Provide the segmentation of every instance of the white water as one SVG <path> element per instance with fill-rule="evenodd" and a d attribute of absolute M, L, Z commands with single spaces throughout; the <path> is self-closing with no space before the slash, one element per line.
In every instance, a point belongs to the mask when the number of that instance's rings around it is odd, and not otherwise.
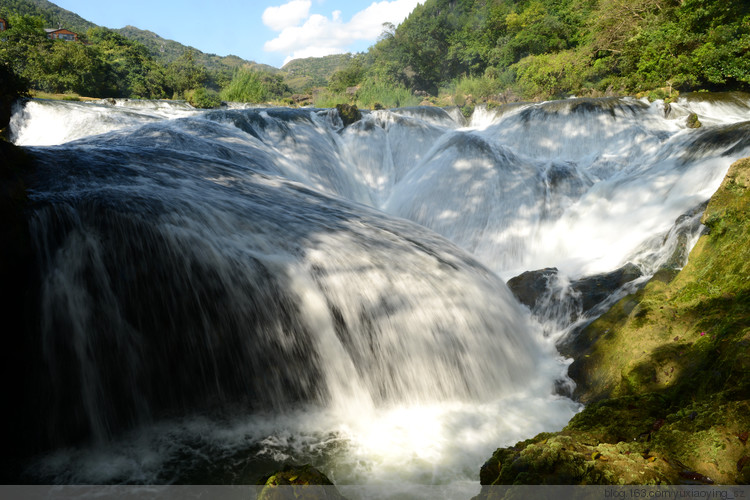
<path fill-rule="evenodd" d="M 469 127 L 438 109 L 376 111 L 346 129 L 331 111 L 234 110 L 199 113 L 190 110 L 89 104 L 33 102 L 15 114 L 12 129 L 17 145 L 72 144 L 32 149 L 46 174 L 33 198 L 39 207 L 33 221 L 44 270 L 43 332 L 47 344 L 71 343 L 69 350 L 44 354 L 52 366 L 73 363 L 81 369 L 81 385 L 57 387 L 86 417 L 74 423 L 98 441 L 93 448 L 60 450 L 40 460 L 35 471 L 47 481 L 100 483 L 186 481 L 219 462 L 215 476 L 237 481 L 276 462 L 314 462 L 338 484 L 378 485 L 395 492 L 416 483 L 464 485 L 468 496 L 477 492 L 478 468 L 496 447 L 564 426 L 578 406 L 552 392 L 567 367 L 542 329 L 514 299 L 500 279 L 541 267 L 558 266 L 563 280 L 616 269 L 629 260 L 652 273 L 672 250 L 661 242 L 677 218 L 712 195 L 732 161 L 749 153 L 748 125 L 726 138 L 726 127 L 748 115 L 747 104 L 731 104 L 731 113 L 700 102 L 680 101 L 681 108 L 711 117 L 703 129 L 688 130 L 679 112 L 665 120 L 662 106 L 629 100 L 573 101 L 516 107 L 504 113 L 477 112 Z M 198 418 L 184 408 L 208 411 L 239 406 L 227 417 Z M 162 420 L 160 414 L 183 407 L 184 417 Z M 48 238 L 63 219 L 64 237 Z M 115 367 L 106 354 L 110 348 L 120 353 Z M 154 390 L 149 376 L 166 387 Z M 124 435 L 116 429 L 139 425 Z M 49 427 L 66 428 L 63 419 Z"/>

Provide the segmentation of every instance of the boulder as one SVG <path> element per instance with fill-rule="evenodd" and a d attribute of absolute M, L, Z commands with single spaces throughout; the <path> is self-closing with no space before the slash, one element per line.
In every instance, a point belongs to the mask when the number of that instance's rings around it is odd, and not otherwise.
<path fill-rule="evenodd" d="M 519 275 L 508 280 L 507 284 L 512 292 L 520 302 L 528 307 L 533 311 L 541 295 L 547 291 L 551 280 L 557 280 L 558 269 L 553 267 L 537 270 L 527 271 Z"/>
<path fill-rule="evenodd" d="M 361 119 L 361 113 L 357 107 L 353 105 L 347 104 L 337 104 L 336 108 L 343 122 L 344 126 L 350 125 Z"/>
<path fill-rule="evenodd" d="M 260 483 L 263 487 L 258 494 L 257 500 L 267 500 L 296 499 L 301 498 L 315 500 L 345 500 L 328 477 L 310 464 L 304 465 L 286 465 L 282 470 L 262 479 Z"/>
<path fill-rule="evenodd" d="M 571 286 L 579 295 L 583 312 L 587 312 L 606 299 L 615 291 L 624 285 L 636 279 L 642 275 L 640 269 L 632 263 L 627 263 L 626 265 L 612 272 L 594 275 L 574 281 Z"/>
<path fill-rule="evenodd" d="M 641 270 L 631 262 L 613 272 L 599 274 L 586 277 L 571 282 L 563 293 L 559 293 L 558 274 L 557 268 L 546 268 L 538 270 L 525 272 L 520 275 L 510 279 L 507 284 L 513 293 L 520 302 L 528 307 L 535 313 L 542 313 L 542 307 L 548 308 L 558 306 L 558 302 L 566 301 L 570 303 L 571 321 L 576 320 L 580 315 L 588 312 L 605 300 L 615 291 L 624 285 L 641 276 Z"/>
<path fill-rule="evenodd" d="M 689 128 L 700 128 L 703 124 L 700 122 L 696 113 L 690 113 L 687 118 L 686 122 L 686 126 Z"/>

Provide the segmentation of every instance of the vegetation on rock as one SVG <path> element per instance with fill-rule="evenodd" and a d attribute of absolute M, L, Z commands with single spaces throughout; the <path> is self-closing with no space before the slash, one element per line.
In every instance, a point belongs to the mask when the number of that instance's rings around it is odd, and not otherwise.
<path fill-rule="evenodd" d="M 577 397 L 590 404 L 559 433 L 548 433 L 495 452 L 482 469 L 482 484 L 659 484 L 696 483 L 747 484 L 750 480 L 750 450 L 746 444 L 750 425 L 750 229 L 748 215 L 750 208 L 750 158 L 733 163 L 717 193 L 711 198 L 702 219 L 708 229 L 690 253 L 688 264 L 679 273 L 667 272 L 655 275 L 645 288 L 621 301 L 581 333 L 594 340 L 586 351 L 578 353 L 570 372 L 578 384 Z M 492 498 L 492 489 L 484 489 L 481 498 Z"/>
<path fill-rule="evenodd" d="M 355 106 L 347 104 L 337 104 L 336 108 L 341 119 L 345 126 L 347 126 L 361 119 L 361 114 L 358 108 Z"/>
<path fill-rule="evenodd" d="M 301 498 L 319 500 L 345 500 L 332 483 L 324 474 L 314 467 L 308 464 L 299 466 L 289 465 L 282 470 L 264 478 L 259 484 L 264 486 L 257 496 L 258 500 L 292 499 Z"/>

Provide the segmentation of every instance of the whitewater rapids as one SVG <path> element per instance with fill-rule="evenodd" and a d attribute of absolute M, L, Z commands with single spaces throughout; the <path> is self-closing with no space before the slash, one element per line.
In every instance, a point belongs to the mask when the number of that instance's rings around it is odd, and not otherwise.
<path fill-rule="evenodd" d="M 663 104 L 627 99 L 580 99 L 478 111 L 470 121 L 435 107 L 366 112 L 360 121 L 345 128 L 334 110 L 232 109 L 201 112 L 171 102 L 120 102 L 116 105 L 31 101 L 14 113 L 11 127 L 14 143 L 27 147 L 38 163 L 30 225 L 41 278 L 39 308 L 40 362 L 49 372 L 34 382 L 51 400 L 35 403 L 45 414 L 46 451 L 29 466 L 28 476 L 40 482 L 73 483 L 251 482 L 285 462 L 316 464 L 336 482 L 405 492 L 416 484 L 449 486 L 457 498 L 476 494 L 479 467 L 496 447 L 564 426 L 579 406 L 554 392 L 555 384 L 565 383 L 567 365 L 555 349 L 553 339 L 508 290 L 504 280 L 528 270 L 555 266 L 568 280 L 610 271 L 635 261 L 648 276 L 668 257 L 664 239 L 679 217 L 703 203 L 716 190 L 730 164 L 750 151 L 750 100 L 736 95 L 720 104 L 681 98 L 666 117 Z M 684 126 L 687 113 L 696 111 L 706 126 L 695 131 Z"/>

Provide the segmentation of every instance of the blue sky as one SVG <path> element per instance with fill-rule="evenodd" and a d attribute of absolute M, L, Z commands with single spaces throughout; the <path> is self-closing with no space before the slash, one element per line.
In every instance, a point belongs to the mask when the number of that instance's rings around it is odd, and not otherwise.
<path fill-rule="evenodd" d="M 157 33 L 164 38 L 174 40 L 206 52 L 224 56 L 233 54 L 246 59 L 279 67 L 292 58 L 364 51 L 376 41 L 384 22 L 400 23 L 422 0 L 260 0 L 215 0 L 211 2 L 192 0 L 130 0 L 123 2 L 104 2 L 100 0 L 52 0 L 55 4 L 99 25 L 114 29 L 130 25 Z"/>

